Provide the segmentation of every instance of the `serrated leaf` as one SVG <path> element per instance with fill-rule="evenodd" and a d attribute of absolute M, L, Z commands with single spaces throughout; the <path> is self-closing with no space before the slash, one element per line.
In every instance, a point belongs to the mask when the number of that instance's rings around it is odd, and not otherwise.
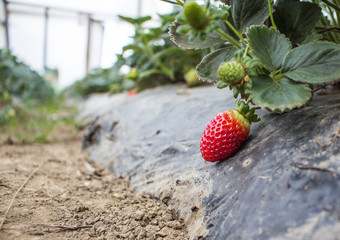
<path fill-rule="evenodd" d="M 196 68 L 196 71 L 199 78 L 200 79 L 204 81 L 210 82 L 217 83 L 219 80 L 217 76 L 217 70 L 220 64 L 224 61 L 230 60 L 234 55 L 235 51 L 236 51 L 234 47 L 230 46 L 223 48 L 214 51 L 205 56 Z"/>
<path fill-rule="evenodd" d="M 253 54 L 260 59 L 264 66 L 271 72 L 275 72 L 275 70 L 280 68 L 283 60 L 286 55 L 290 50 L 292 46 L 289 40 L 282 34 L 281 34 L 273 28 L 268 28 L 265 26 L 254 26 L 249 28 L 247 32 L 247 36 L 248 42 Z"/>
<path fill-rule="evenodd" d="M 274 112 L 279 113 L 288 112 L 295 108 L 301 107 L 305 104 L 311 99 L 312 95 L 311 89 L 308 84 L 295 82 L 287 78 L 283 78 L 278 81 L 273 81 L 273 79 L 267 75 L 258 75 L 260 76 L 250 78 L 252 82 L 252 86 L 250 89 L 246 89 L 246 93 L 250 94 L 253 102 L 266 109 Z"/>
<path fill-rule="evenodd" d="M 268 18 L 269 14 L 268 1 L 266 0 L 232 0 L 231 3 L 230 14 L 232 19 L 232 23 L 235 28 L 241 33 L 245 33 L 248 27 L 255 25 L 262 25 L 264 21 Z"/>
<path fill-rule="evenodd" d="M 170 36 L 171 34 L 171 39 L 175 44 L 184 49 L 203 49 L 217 46 L 221 46 L 222 44 L 226 43 L 226 40 L 218 34 L 216 33 L 212 33 L 208 35 L 204 41 L 198 36 L 194 39 L 193 40 L 189 40 L 190 36 L 189 34 L 181 34 L 176 31 L 176 29 L 180 26 L 178 22 L 175 22 L 170 26 L 169 31 Z"/>
<path fill-rule="evenodd" d="M 304 44 L 290 51 L 285 58 L 282 67 L 282 72 L 288 77 L 296 81 L 306 82 L 311 83 L 320 83 L 329 82 L 340 78 L 340 46 L 332 43 L 326 42 L 318 42 L 312 43 Z"/>
<path fill-rule="evenodd" d="M 292 42 L 294 44 L 302 42 L 310 33 L 320 18 L 321 14 L 321 10 L 317 4 L 309 2 L 301 2 L 293 0 L 287 0 L 283 1 L 280 1 L 275 8 L 274 17 L 274 21 L 279 31 L 287 36 Z"/>

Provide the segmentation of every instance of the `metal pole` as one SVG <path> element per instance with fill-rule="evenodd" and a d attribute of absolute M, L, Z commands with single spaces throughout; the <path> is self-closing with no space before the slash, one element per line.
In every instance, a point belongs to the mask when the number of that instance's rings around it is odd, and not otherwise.
<path fill-rule="evenodd" d="M 45 18 L 44 25 L 44 34 L 43 51 L 43 63 L 44 71 L 46 71 L 47 67 L 47 54 L 48 48 L 47 50 L 48 44 L 48 24 L 49 12 L 49 8 L 47 7 L 46 6 L 45 11 L 44 20 Z"/>
<path fill-rule="evenodd" d="M 104 40 L 105 28 L 103 23 L 101 22 L 100 21 L 102 31 L 101 32 L 101 39 L 100 43 L 99 56 L 99 60 L 98 58 L 99 62 L 99 66 L 101 66 L 102 62 L 101 60 L 102 58 L 103 44 Z"/>
<path fill-rule="evenodd" d="M 5 30 L 5 34 L 6 48 L 8 49 L 10 48 L 9 33 L 9 28 L 8 19 L 9 15 L 8 6 L 8 2 L 7 0 L 3 0 L 4 10 L 5 18 L 4 22 Z"/>
<path fill-rule="evenodd" d="M 86 58 L 86 74 L 88 74 L 90 69 L 90 52 L 91 36 L 91 27 L 92 19 L 90 14 L 87 14 L 88 23 L 87 40 Z"/>
<path fill-rule="evenodd" d="M 142 0 L 138 0 L 137 11 L 137 18 L 141 17 L 142 7 Z"/>

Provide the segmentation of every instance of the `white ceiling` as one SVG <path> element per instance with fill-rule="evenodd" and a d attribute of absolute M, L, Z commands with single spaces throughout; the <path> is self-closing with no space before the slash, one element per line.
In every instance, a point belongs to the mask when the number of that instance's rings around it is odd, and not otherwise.
<path fill-rule="evenodd" d="M 91 13 L 98 18 L 102 18 L 104 19 L 111 18 L 119 14 L 125 16 L 136 17 L 138 13 L 138 5 L 141 4 L 141 16 L 150 15 L 154 15 L 157 13 L 169 13 L 172 9 L 173 6 L 160 0 L 57 0 L 8 0 L 9 3 L 22 3 L 41 6 L 61 8 L 70 10 L 75 11 Z"/>

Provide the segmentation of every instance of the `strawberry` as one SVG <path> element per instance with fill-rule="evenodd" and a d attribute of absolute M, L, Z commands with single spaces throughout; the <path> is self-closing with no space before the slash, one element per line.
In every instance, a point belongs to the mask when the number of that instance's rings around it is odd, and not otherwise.
<path fill-rule="evenodd" d="M 201 140 L 200 145 L 200 149 L 202 156 L 206 161 L 211 162 L 216 162 L 225 159 L 237 151 L 238 149 L 248 137 L 250 130 L 250 126 L 251 122 L 257 122 L 261 120 L 254 114 L 255 108 L 249 109 L 248 105 L 244 102 L 238 101 L 235 110 L 228 110 L 224 112 L 219 114 L 209 122 L 204 131 Z"/>
<path fill-rule="evenodd" d="M 184 6 L 184 17 L 189 25 L 195 29 L 202 29 L 206 26 L 208 18 L 207 17 L 205 12 L 203 8 L 195 2 L 193 1 L 189 1 L 191 2 L 187 2 Z"/>
<path fill-rule="evenodd" d="M 227 62 L 224 62 L 220 64 L 217 71 L 217 75 L 220 81 L 231 85 L 235 85 L 240 84 L 246 75 L 246 72 L 243 66 L 240 62 L 236 61 L 231 61 Z"/>

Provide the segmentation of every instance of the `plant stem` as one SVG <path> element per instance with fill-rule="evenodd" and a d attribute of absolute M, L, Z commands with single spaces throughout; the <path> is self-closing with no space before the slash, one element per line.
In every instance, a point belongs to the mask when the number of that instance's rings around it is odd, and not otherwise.
<path fill-rule="evenodd" d="M 183 7 L 184 5 L 182 1 L 178 0 L 175 1 L 179 4 L 177 5 L 179 5 Z"/>
<path fill-rule="evenodd" d="M 248 105 L 251 99 L 251 98 L 250 94 L 246 102 L 247 106 Z"/>
<path fill-rule="evenodd" d="M 162 0 L 160 1 L 166 2 L 171 4 L 183 6 L 183 4 L 180 0 L 176 0 L 176 2 L 169 0 Z"/>
<path fill-rule="evenodd" d="M 327 7 L 330 14 L 330 16 L 332 20 L 334 25 L 336 25 L 336 20 L 332 10 L 331 7 L 327 6 L 329 7 Z"/>
<path fill-rule="evenodd" d="M 247 43 L 244 39 L 242 35 L 242 34 L 239 33 L 228 20 L 225 20 L 225 21 L 229 27 L 233 30 L 236 35 L 241 39 L 243 43 L 247 46 Z"/>
<path fill-rule="evenodd" d="M 151 58 L 155 65 L 161 68 L 161 69 L 164 73 L 165 74 L 172 79 L 174 78 L 174 76 L 173 72 L 160 61 L 159 60 L 155 55 L 150 47 L 148 43 L 146 43 L 144 44 L 147 52 L 151 57 Z"/>
<path fill-rule="evenodd" d="M 333 8 L 337 11 L 340 11 L 340 8 L 327 0 L 320 0 L 329 6 Z"/>
<path fill-rule="evenodd" d="M 225 38 L 230 42 L 236 46 L 237 48 L 242 49 L 242 46 L 238 44 L 236 40 L 230 37 L 226 34 L 219 28 L 217 29 L 215 29 L 215 31 Z"/>
<path fill-rule="evenodd" d="M 277 69 L 274 73 L 274 75 L 276 75 L 280 74 L 282 70 L 280 68 L 278 71 Z"/>
<path fill-rule="evenodd" d="M 329 31 L 335 32 L 340 31 L 340 28 L 338 27 L 333 27 L 329 28 L 326 28 L 317 32 L 318 34 L 322 34 L 326 32 L 331 32 Z M 338 31 L 333 31 L 333 30 L 337 30 Z"/>
<path fill-rule="evenodd" d="M 271 0 L 268 0 L 268 4 L 270 15 L 272 25 L 275 30 L 277 30 L 277 26 L 275 24 L 272 11 Z"/>
<path fill-rule="evenodd" d="M 278 81 L 279 80 L 283 78 L 284 76 L 285 78 L 285 75 L 281 73 L 277 75 L 274 75 L 274 80 Z"/>
<path fill-rule="evenodd" d="M 249 45 L 246 45 L 246 49 L 244 53 L 243 58 L 247 56 L 249 48 Z"/>

